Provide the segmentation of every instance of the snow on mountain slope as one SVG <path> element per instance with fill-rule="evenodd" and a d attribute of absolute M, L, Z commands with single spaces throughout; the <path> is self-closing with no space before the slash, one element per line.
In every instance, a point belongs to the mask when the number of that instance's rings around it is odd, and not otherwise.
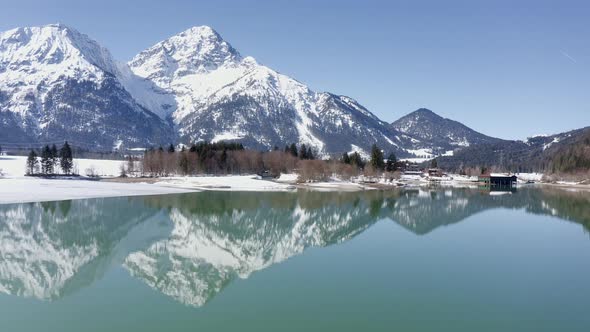
<path fill-rule="evenodd" d="M 117 65 L 108 51 L 89 37 L 61 24 L 52 24 L 47 26 L 19 28 L 0 33 L 0 130 L 0 141 L 5 142 L 57 141 L 67 139 L 89 146 L 110 146 L 118 140 L 144 147 L 148 142 L 169 141 L 173 136 L 170 126 L 146 109 L 137 104 L 118 79 L 120 75 Z"/>
<path fill-rule="evenodd" d="M 368 151 L 372 143 L 376 143 L 388 151 L 400 151 L 395 133 L 366 109 L 350 98 L 312 91 L 304 84 L 257 63 L 253 57 L 243 57 L 215 31 L 209 27 L 202 26 L 192 28 L 156 44 L 134 57 L 128 64 L 133 74 L 155 84 L 153 97 L 144 97 L 151 93 L 139 91 L 129 83 L 127 87 L 145 107 L 149 107 L 164 118 L 170 117 L 177 127 L 181 140 L 185 143 L 229 137 L 238 139 L 248 146 L 258 148 L 271 148 L 275 145 L 281 146 L 292 142 L 310 144 L 323 154 L 350 151 L 353 143 Z M 161 101 L 162 91 L 173 97 L 174 103 Z"/>
<path fill-rule="evenodd" d="M 105 72 L 113 75 L 116 71 L 116 67 L 108 51 L 86 36 L 63 25 L 56 24 L 39 27 L 19 28 L 0 33 L 0 63 L 2 67 L 2 75 L 6 80 L 1 81 L 4 86 L 18 85 L 24 90 L 40 83 L 49 84 L 53 83 L 62 76 L 66 76 L 79 79 L 92 79 L 97 80 L 102 78 Z"/>
<path fill-rule="evenodd" d="M 209 27 L 194 27 L 159 43 L 142 52 L 136 56 L 128 63 L 129 67 L 134 74 L 152 83 L 175 98 L 178 102 L 175 108 L 162 105 L 153 110 L 158 114 L 164 117 L 174 113 L 176 122 L 181 120 L 183 116 L 196 110 L 192 104 L 212 94 L 224 86 L 244 75 L 249 68 L 241 65 L 242 56 Z M 144 99 L 145 95 L 137 98 L 141 103 Z M 129 90 L 135 90 L 132 86 Z"/>
<path fill-rule="evenodd" d="M 410 146 L 407 146 L 407 151 L 417 155 L 432 157 L 451 154 L 453 150 L 469 146 L 474 144 L 489 143 L 494 143 L 502 140 L 487 136 L 475 131 L 459 122 L 444 118 L 427 109 L 422 108 L 402 117 L 391 124 L 391 128 L 408 135 L 415 139 Z"/>
<path fill-rule="evenodd" d="M 442 118 L 427 110 L 419 110 L 389 125 L 382 121 L 352 98 L 312 90 L 303 83 L 256 62 L 255 58 L 243 56 L 209 26 L 193 27 L 156 44 L 135 56 L 128 64 L 116 63 L 106 49 L 85 35 L 61 24 L 54 24 L 41 27 L 19 28 L 0 33 L 0 143 L 58 142 L 67 140 L 78 146 L 94 149 L 137 147 L 175 142 L 188 144 L 200 141 L 238 140 L 250 148 L 267 149 L 292 143 L 311 145 L 321 156 L 336 155 L 355 150 L 367 156 L 372 144 L 377 144 L 387 154 L 393 151 L 399 157 L 412 157 L 419 153 L 430 156 L 449 154 L 456 148 L 496 139 L 478 133 L 457 122 Z"/>

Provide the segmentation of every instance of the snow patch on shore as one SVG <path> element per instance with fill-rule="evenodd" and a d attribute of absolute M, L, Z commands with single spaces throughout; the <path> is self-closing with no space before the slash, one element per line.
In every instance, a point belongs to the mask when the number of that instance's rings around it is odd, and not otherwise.
<path fill-rule="evenodd" d="M 106 197 L 134 196 L 194 192 L 194 190 L 142 183 L 123 183 L 96 181 L 83 176 L 86 169 L 93 168 L 97 175 L 105 177 L 113 177 L 119 174 L 121 165 L 126 161 L 114 160 L 80 159 L 75 159 L 75 167 L 83 175 L 79 178 L 65 179 L 48 179 L 25 176 L 26 157 L 20 156 L 0 156 L 0 167 L 4 174 L 0 179 L 0 204 L 32 202 L 80 199 Z"/>
<path fill-rule="evenodd" d="M 194 191 L 180 188 L 167 187 L 144 183 L 126 183 L 106 182 L 87 180 L 65 180 L 34 178 L 11 178 L 7 179 L 0 179 L 0 204 L 35 202 L 78 199 L 107 197 L 135 196 L 180 193 L 184 193 Z"/>
<path fill-rule="evenodd" d="M 222 191 L 286 191 L 296 189 L 292 185 L 259 179 L 256 175 L 228 175 L 224 176 L 207 176 L 185 177 L 170 177 L 162 178 L 161 181 L 154 183 L 157 185 L 187 189 L 209 190 Z"/>
<path fill-rule="evenodd" d="M 533 181 L 538 182 L 542 180 L 543 176 L 543 174 L 541 173 L 515 173 L 515 174 L 520 181 Z"/>
<path fill-rule="evenodd" d="M 119 175 L 121 166 L 126 163 L 126 161 L 120 160 L 110 160 L 88 159 L 74 159 L 74 170 L 83 176 L 84 176 L 87 169 L 93 168 L 96 173 L 96 175 L 104 177 L 114 177 Z M 25 177 L 26 165 L 26 161 L 27 157 L 21 156 L 0 156 L 0 169 L 3 169 L 4 177 L 7 178 L 29 178 Z"/>

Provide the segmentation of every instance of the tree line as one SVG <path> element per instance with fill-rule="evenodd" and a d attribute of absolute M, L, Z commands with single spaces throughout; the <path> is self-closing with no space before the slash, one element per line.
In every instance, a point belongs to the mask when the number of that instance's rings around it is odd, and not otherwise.
<path fill-rule="evenodd" d="M 274 176 L 278 176 L 282 173 L 298 172 L 301 181 L 323 181 L 336 174 L 345 179 L 362 174 L 370 176 L 374 176 L 386 172 L 394 172 L 399 168 L 399 164 L 393 152 L 385 160 L 383 151 L 374 144 L 371 150 L 371 154 L 368 160 L 363 159 L 358 152 L 344 153 L 341 158 L 333 158 L 326 160 L 316 159 L 317 154 L 311 146 L 293 144 L 287 145 L 282 149 L 275 147 L 270 151 L 261 151 L 246 149 L 241 143 L 225 142 L 221 141 L 216 143 L 204 142 L 195 143 L 189 147 L 183 146 L 178 150 L 172 143 L 167 147 L 149 148 L 144 153 L 143 158 L 128 156 L 126 165 L 121 170 L 121 176 L 134 175 L 156 177 L 178 175 L 188 176 L 208 174 L 213 175 L 238 174 L 261 174 L 267 172 Z"/>
<path fill-rule="evenodd" d="M 573 142 L 566 146 L 560 147 L 551 153 L 544 161 L 545 168 L 554 173 L 561 173 L 590 172 L 590 130 L 587 131 Z"/>
<path fill-rule="evenodd" d="M 258 173 L 268 170 L 277 175 L 283 172 L 289 172 L 294 169 L 299 159 L 288 152 L 281 151 L 277 149 L 267 152 L 245 149 L 241 143 L 227 142 L 220 141 L 215 143 L 203 142 L 196 143 L 187 148 L 183 146 L 178 151 L 172 144 L 167 147 L 151 148 L 146 150 L 140 161 L 130 156 L 127 163 L 126 173 L 134 174 L 139 173 L 144 176 L 196 175 L 203 174 L 221 175 L 226 174 L 247 174 Z"/>
<path fill-rule="evenodd" d="M 61 174 L 72 175 L 73 165 L 73 155 L 71 147 L 66 141 L 59 151 L 54 143 L 51 147 L 47 145 L 38 153 L 33 149 L 30 150 L 26 162 L 26 175 L 32 176 L 39 175 L 54 175 L 58 174 L 58 169 L 61 169 Z"/>
<path fill-rule="evenodd" d="M 273 176 L 278 176 L 282 173 L 298 172 L 301 181 L 324 181 L 335 175 L 345 179 L 360 175 L 375 176 L 387 173 L 393 174 L 403 165 L 392 152 L 384 159 L 384 153 L 376 144 L 372 146 L 369 158 L 363 158 L 359 152 L 345 153 L 339 158 L 317 159 L 317 153 L 310 145 L 291 143 L 280 149 L 276 147 L 270 151 L 262 151 L 247 149 L 240 143 L 220 141 L 215 143 L 207 142 L 194 143 L 190 147 L 182 146 L 178 149 L 172 144 L 166 147 L 153 147 L 146 149 L 142 157 L 130 155 L 126 157 L 126 163 L 121 166 L 121 176 L 142 176 L 157 177 L 177 175 L 187 176 L 208 174 L 212 175 L 269 173 Z M 66 141 L 60 150 L 55 145 L 43 147 L 40 151 L 30 150 L 26 163 L 26 175 L 41 175 L 72 174 L 74 164 L 71 146 Z"/>

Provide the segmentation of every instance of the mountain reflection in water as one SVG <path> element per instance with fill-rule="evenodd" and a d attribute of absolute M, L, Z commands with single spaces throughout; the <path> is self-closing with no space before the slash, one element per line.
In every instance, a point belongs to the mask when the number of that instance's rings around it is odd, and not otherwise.
<path fill-rule="evenodd" d="M 453 224 L 482 211 L 498 208 L 523 209 L 528 213 L 553 216 L 581 224 L 586 231 L 590 230 L 590 194 L 546 188 L 526 188 L 509 195 L 494 196 L 475 189 L 425 189 L 344 193 L 301 191 L 294 193 L 263 193 L 209 192 L 173 195 L 94 199 L 52 202 L 0 205 L 0 292 L 19 296 L 50 300 L 58 299 L 92 284 L 112 268 L 121 265 L 134 277 L 162 293 L 182 303 L 193 306 L 202 306 L 236 278 L 247 278 L 251 274 L 304 252 L 308 247 L 322 247 L 349 240 L 382 219 L 389 219 L 418 235 L 429 233 L 440 226 Z"/>

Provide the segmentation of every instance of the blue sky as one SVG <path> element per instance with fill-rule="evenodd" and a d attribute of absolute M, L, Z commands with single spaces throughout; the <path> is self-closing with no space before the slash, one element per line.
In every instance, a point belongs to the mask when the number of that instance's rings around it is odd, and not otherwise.
<path fill-rule="evenodd" d="M 488 135 L 521 139 L 534 134 L 549 134 L 590 125 L 590 1 L 584 1 L 333 1 L 111 1 L 56 1 L 0 0 L 0 30 L 59 22 L 69 25 L 89 35 L 111 50 L 116 59 L 126 61 L 140 51 L 163 39 L 195 25 L 210 25 L 244 55 L 254 56 L 259 62 L 308 84 L 312 89 L 351 96 L 388 123 L 420 107 L 426 107 L 445 117 L 452 118 Z"/>

